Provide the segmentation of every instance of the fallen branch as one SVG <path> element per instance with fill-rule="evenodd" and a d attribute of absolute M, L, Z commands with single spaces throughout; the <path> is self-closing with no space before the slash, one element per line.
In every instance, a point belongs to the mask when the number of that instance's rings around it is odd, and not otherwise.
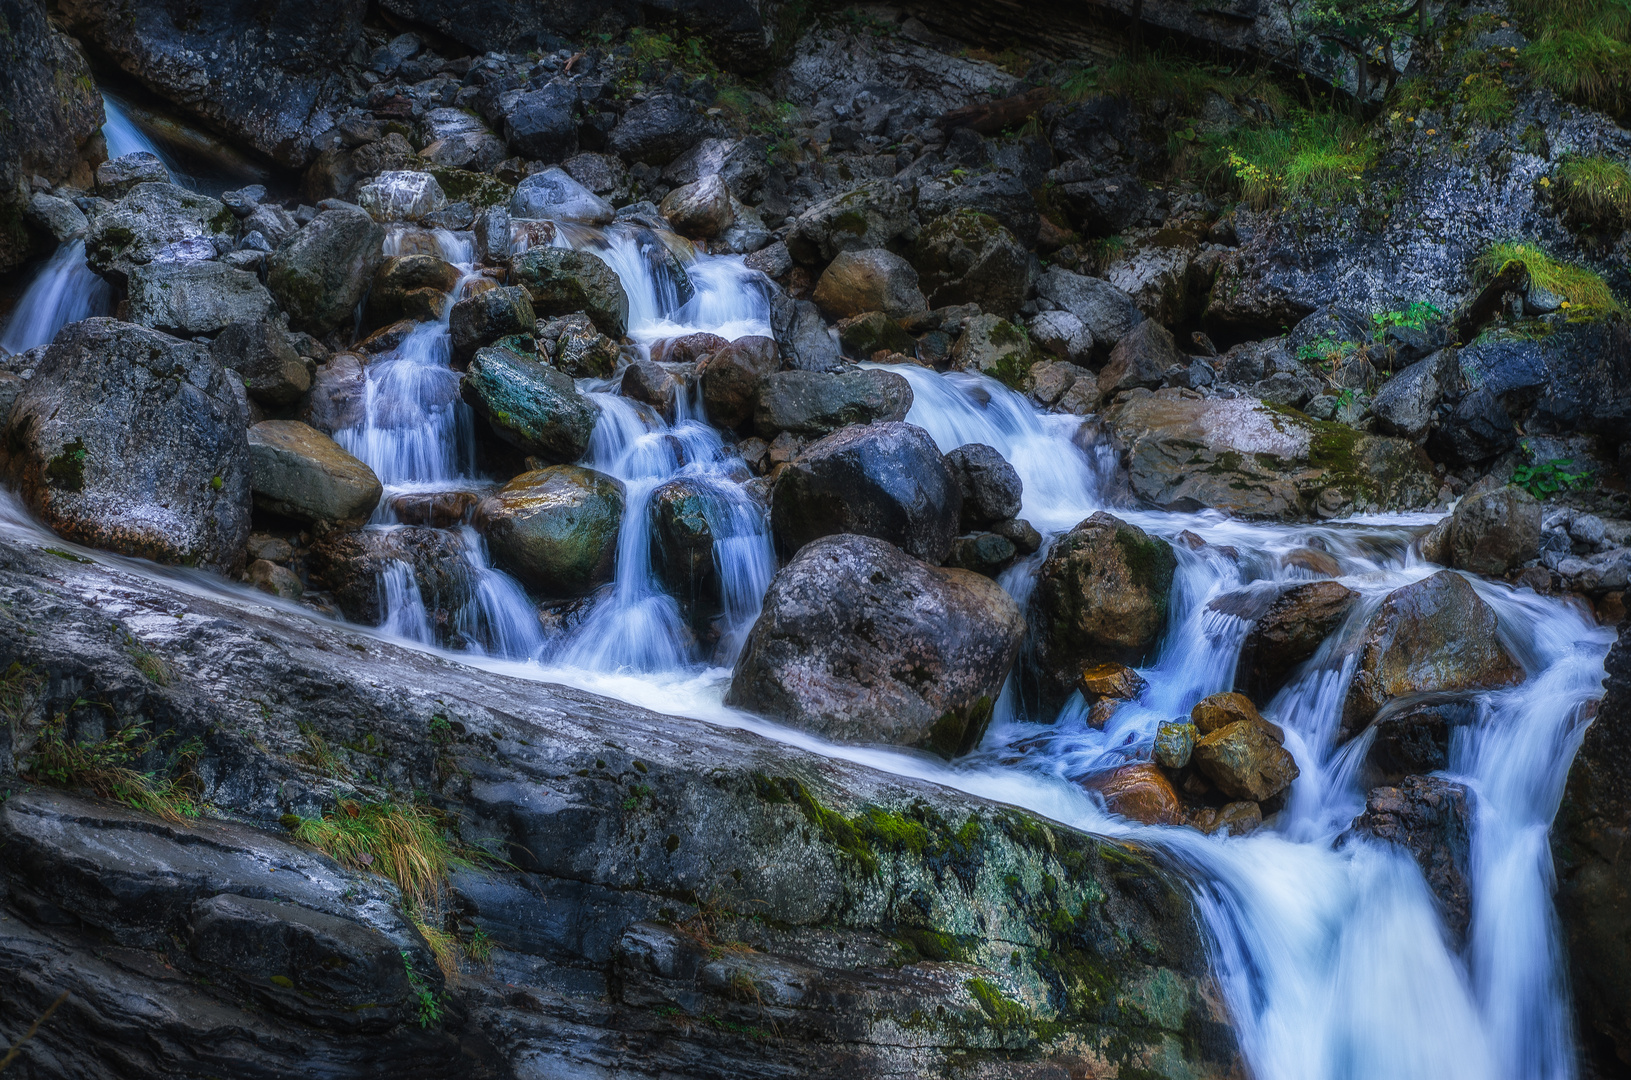
<path fill-rule="evenodd" d="M 0 1060 L 0 1073 L 10 1066 L 19 1055 L 24 1045 L 33 1038 L 40 1028 L 69 996 L 68 992 L 64 992 L 55 1000 L 33 1024 L 26 1033 L 7 1053 L 4 1058 Z"/>

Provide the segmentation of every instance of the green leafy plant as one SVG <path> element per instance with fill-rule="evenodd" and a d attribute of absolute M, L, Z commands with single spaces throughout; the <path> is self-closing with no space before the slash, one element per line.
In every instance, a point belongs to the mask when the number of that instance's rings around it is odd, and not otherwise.
<path fill-rule="evenodd" d="M 1314 0 L 1302 8 L 1300 20 L 1305 29 L 1320 36 L 1329 48 L 1346 53 L 1353 60 L 1358 98 L 1364 102 L 1370 95 L 1369 70 L 1371 59 L 1379 54 L 1385 66 L 1388 92 L 1392 91 L 1397 71 L 1394 56 L 1394 42 L 1409 32 L 1421 14 L 1417 0 Z"/>
<path fill-rule="evenodd" d="M 1511 482 L 1538 498 L 1565 491 L 1583 489 L 1591 486 L 1593 471 L 1589 469 L 1575 471 L 1576 467 L 1571 459 L 1554 459 L 1531 465 L 1522 465 L 1515 468 Z"/>
<path fill-rule="evenodd" d="M 1412 301 L 1402 309 L 1371 314 L 1374 340 L 1381 341 L 1385 336 L 1388 329 L 1398 327 L 1424 331 L 1431 325 L 1444 319 L 1444 312 L 1431 303 L 1421 301 Z"/>
<path fill-rule="evenodd" d="M 1511 118 L 1514 107 L 1512 95 L 1500 77 L 1490 73 L 1476 72 L 1465 77 L 1462 85 L 1463 99 L 1463 115 L 1485 125 L 1494 126 Z"/>
<path fill-rule="evenodd" d="M 1507 241 L 1491 245 L 1478 260 L 1477 269 L 1484 280 L 1492 280 L 1514 263 L 1520 263 L 1527 269 L 1532 285 L 1562 297 L 1567 309 L 1585 313 L 1621 312 L 1624 308 L 1600 274 L 1583 267 L 1554 259 L 1534 242 Z"/>
<path fill-rule="evenodd" d="M 440 1023 L 442 1016 L 442 1008 L 440 1000 L 423 977 L 415 969 L 410 955 L 406 950 L 402 950 L 401 955 L 414 1004 L 416 1021 L 421 1028 L 428 1028 Z"/>
<path fill-rule="evenodd" d="M 1593 107 L 1622 115 L 1631 105 L 1631 15 L 1631 7 L 1622 0 L 1515 0 L 1514 6 L 1531 40 L 1518 59 L 1537 81 L 1560 94 Z"/>
<path fill-rule="evenodd" d="M 1337 114 L 1301 112 L 1285 123 L 1235 132 L 1223 148 L 1239 194 L 1258 210 L 1288 198 L 1300 198 L 1317 203 L 1337 202 L 1358 192 L 1364 173 L 1375 159 L 1377 148 L 1357 120 Z"/>

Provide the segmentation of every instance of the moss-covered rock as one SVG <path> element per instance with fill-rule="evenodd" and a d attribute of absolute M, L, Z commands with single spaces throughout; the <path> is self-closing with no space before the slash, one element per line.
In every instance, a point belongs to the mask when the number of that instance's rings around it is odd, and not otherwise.
<path fill-rule="evenodd" d="M 1027 393 L 1031 388 L 1031 368 L 1045 357 L 1034 346 L 1024 328 L 992 314 L 984 314 L 965 320 L 961 334 L 952 348 L 951 363 L 956 370 L 987 375 L 1022 393 Z"/>
<path fill-rule="evenodd" d="M 960 209 L 927 223 L 914 244 L 911 257 L 930 307 L 970 303 L 978 304 L 984 311 L 1010 319 L 1026 298 L 1031 282 L 1031 256 L 1006 228 L 992 216 L 967 209 Z"/>
<path fill-rule="evenodd" d="M 461 397 L 489 424 L 498 437 L 525 453 L 561 463 L 579 460 L 587 450 L 599 410 L 591 400 L 578 393 L 571 377 L 509 349 L 495 346 L 478 350 L 471 360 L 460 386 Z"/>
<path fill-rule="evenodd" d="M 590 469 L 561 465 L 519 475 L 481 504 L 476 515 L 496 562 L 544 597 L 559 599 L 585 595 L 611 579 L 624 505 L 624 488 L 620 481 Z"/>
<path fill-rule="evenodd" d="M 602 260 L 593 254 L 552 247 L 530 249 L 511 261 L 511 280 L 528 291 L 537 315 L 543 317 L 585 312 L 601 331 L 614 339 L 621 338 L 626 330 L 629 311 L 628 298 L 616 273 Z"/>

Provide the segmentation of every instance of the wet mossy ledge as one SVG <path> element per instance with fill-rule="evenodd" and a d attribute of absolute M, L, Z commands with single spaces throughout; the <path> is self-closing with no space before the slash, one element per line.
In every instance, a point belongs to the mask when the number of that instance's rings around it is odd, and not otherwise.
<path fill-rule="evenodd" d="M 327 1067 L 351 1052 L 356 1039 L 287 1011 L 251 1012 L 235 989 L 245 977 L 185 943 L 204 933 L 196 910 L 174 899 L 190 871 L 167 870 L 157 848 L 176 845 L 215 861 L 209 891 L 254 897 L 271 885 L 227 866 L 220 829 L 306 875 L 332 897 L 383 895 L 392 910 L 370 906 L 373 930 L 411 942 L 408 989 L 400 965 L 380 969 L 405 1003 L 367 1042 L 403 1076 L 435 1076 L 461 1053 L 471 1076 L 504 1076 L 523 1053 L 561 1068 L 634 1062 L 651 1075 L 825 1076 L 966 1075 L 969 1068 L 1171 1078 L 1224 1077 L 1238 1056 L 1206 974 L 1206 949 L 1185 887 L 1146 851 L 1045 821 L 1025 811 L 789 747 L 750 733 L 654 713 L 568 688 L 515 680 L 405 650 L 343 627 L 189 594 L 159 582 L 0 539 L 0 670 L 28 673 L 7 684 L 0 804 L 0 878 L 7 882 L 0 963 L 20 976 L 0 1008 L 6 1027 L 24 1026 L 64 989 L 118 1021 L 36 1036 L 62 1061 L 88 1061 L 152 1027 L 166 1036 L 151 1065 L 162 1073 L 231 1029 L 273 1048 L 250 1055 L 285 1068 Z M 184 783 L 199 816 L 168 820 L 129 809 L 98 811 L 74 776 L 21 778 L 43 731 L 75 740 L 143 724 L 189 750 Z M 404 896 L 401 868 L 364 844 L 330 862 L 306 825 L 394 804 L 442 837 L 419 848 L 482 853 L 444 861 Z M 118 861 L 123 900 L 113 908 L 81 894 L 59 860 L 106 832 L 108 813 L 146 820 Z M 164 964 L 188 974 L 188 1024 L 165 1019 Z M 111 970 L 97 957 L 110 946 L 147 959 Z M 169 776 L 159 757 L 130 766 Z M 323 916 L 368 920 L 343 904 Z M 305 971 L 273 972 L 306 987 Z"/>

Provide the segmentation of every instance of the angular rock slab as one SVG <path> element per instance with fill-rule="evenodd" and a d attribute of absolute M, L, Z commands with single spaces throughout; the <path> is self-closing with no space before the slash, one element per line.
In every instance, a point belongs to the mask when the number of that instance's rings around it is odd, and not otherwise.
<path fill-rule="evenodd" d="M 250 427 L 248 435 L 253 492 L 256 504 L 274 512 L 310 521 L 360 523 L 374 511 L 384 490 L 373 470 L 318 430 L 300 421 L 267 420 Z"/>

